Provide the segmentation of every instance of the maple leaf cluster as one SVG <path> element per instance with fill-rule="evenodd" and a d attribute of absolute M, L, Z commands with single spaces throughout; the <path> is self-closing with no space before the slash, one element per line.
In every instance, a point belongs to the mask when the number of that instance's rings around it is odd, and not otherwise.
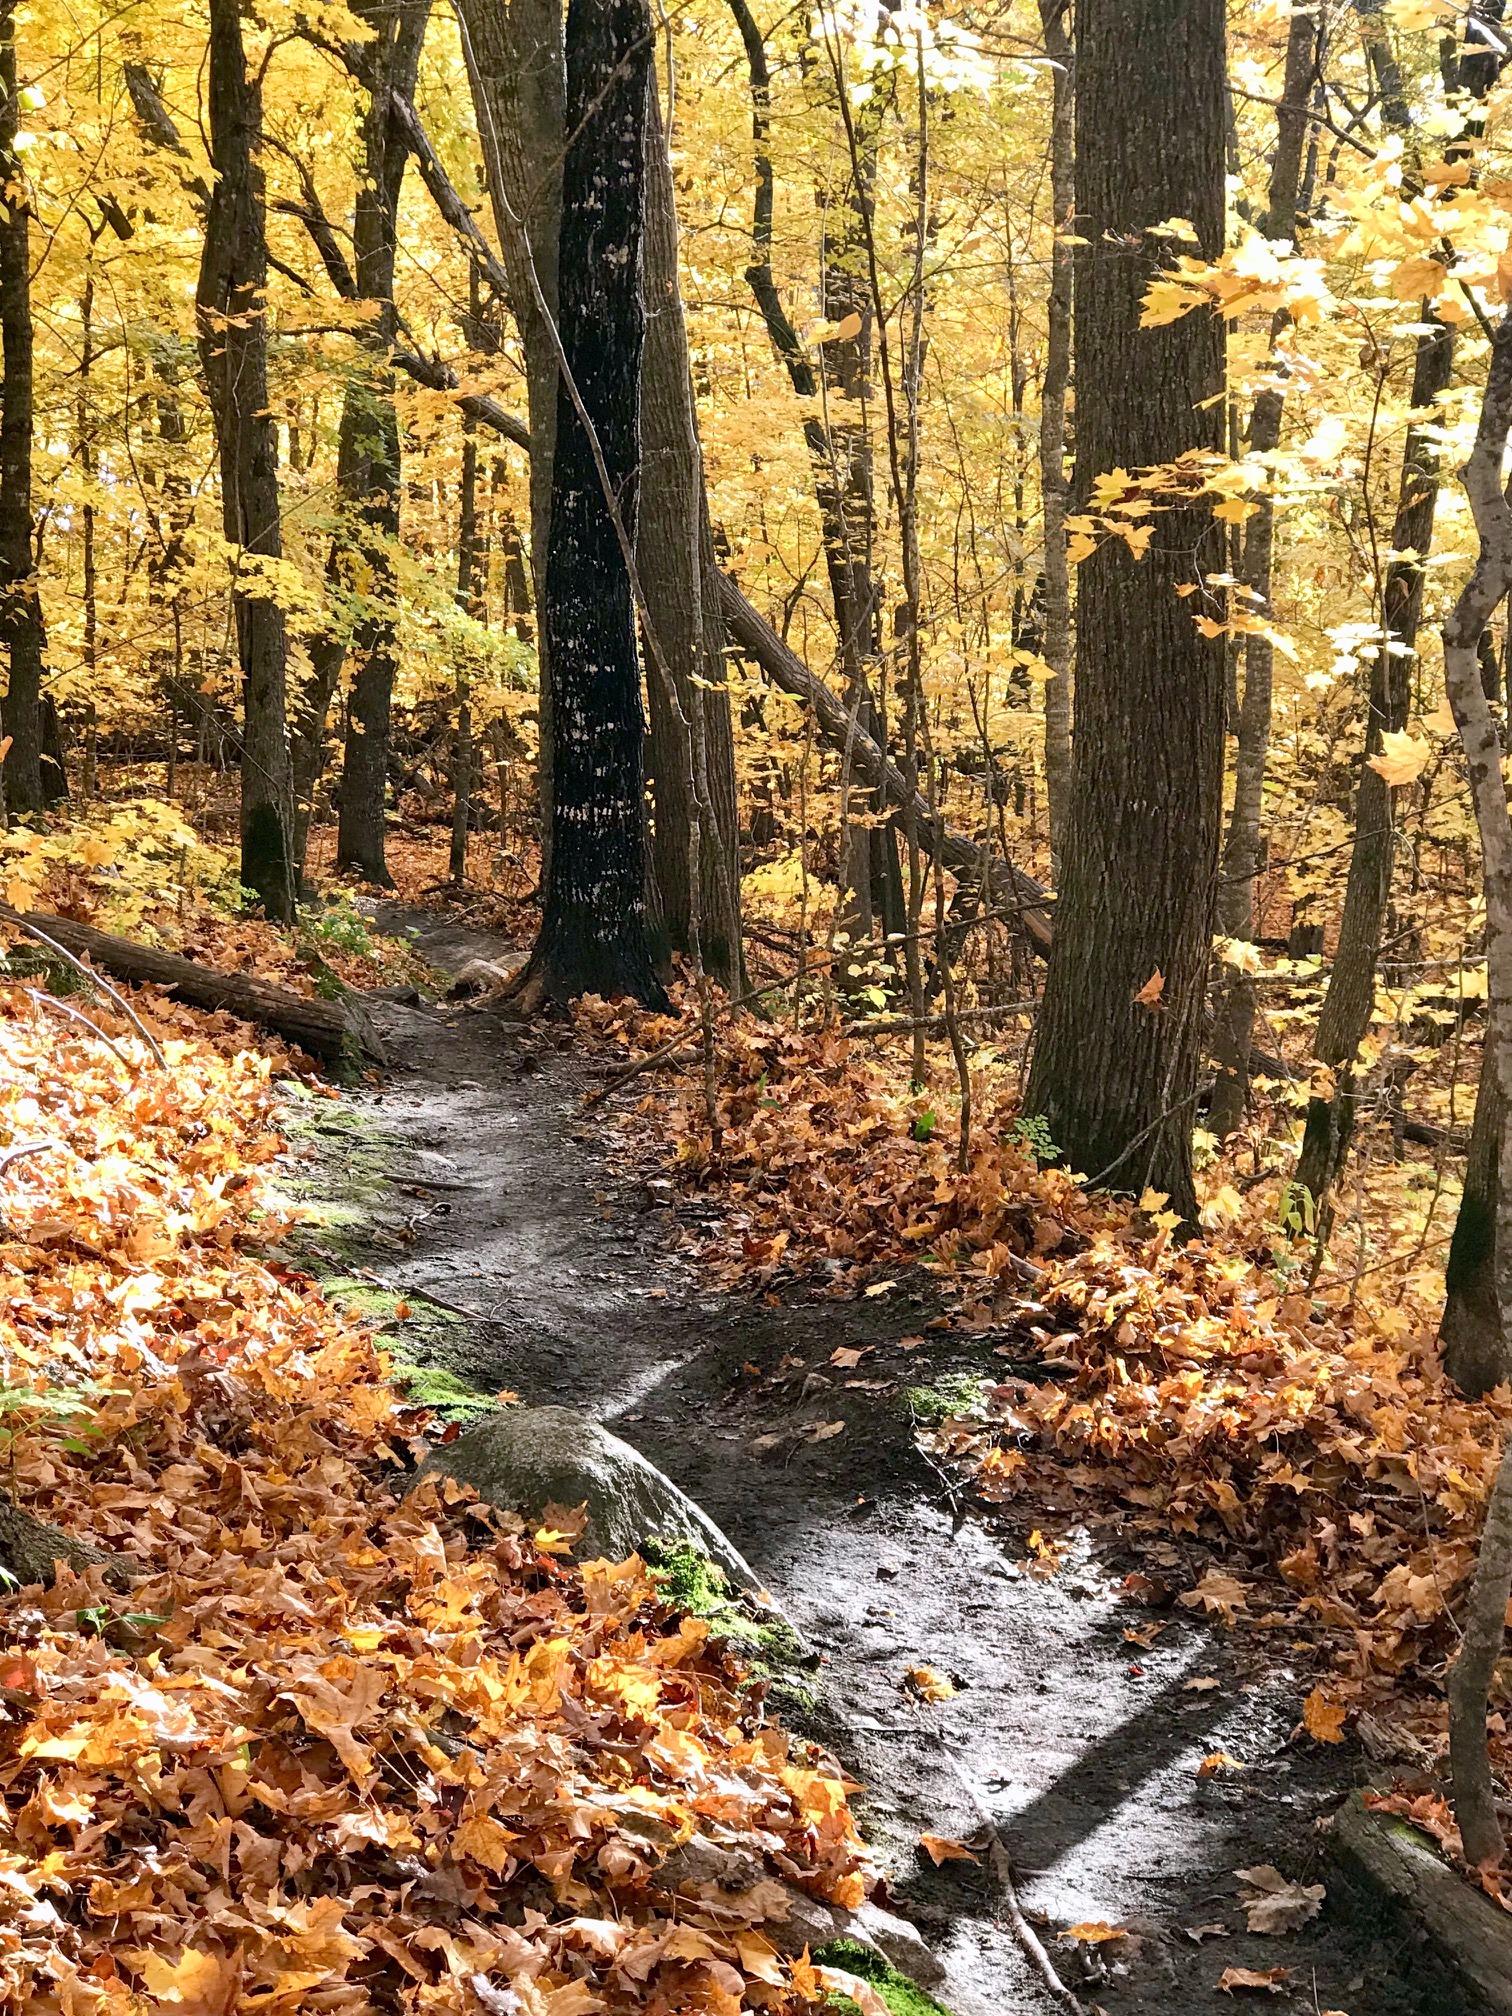
<path fill-rule="evenodd" d="M 0 1245 L 0 1348 L 10 1489 L 17 1502 L 108 1557 L 0 1608 L 0 2002 L 35 2016 L 105 2016 L 114 2011 L 517 2011 L 529 2016 L 765 2008 L 782 2016 L 823 1996 L 817 1970 L 778 1951 L 793 1885 L 842 1905 L 862 1900 L 865 1868 L 840 1777 L 772 1725 L 702 1621 L 675 1616 L 641 1561 L 570 1563 L 555 1532 L 536 1534 L 448 1483 L 405 1494 L 410 1445 L 428 1417 L 398 1406 L 378 1342 L 280 1257 L 262 1177 L 280 1151 L 272 1059 L 223 1029 L 208 1042 L 190 1012 L 142 1003 L 164 1041 L 165 1071 L 122 1034 L 127 1063 L 0 989 L 0 1140 L 50 1143 L 7 1171 Z M 667 1854 L 697 1836 L 748 1852 L 760 1874 L 742 1891 L 656 1885 Z"/>

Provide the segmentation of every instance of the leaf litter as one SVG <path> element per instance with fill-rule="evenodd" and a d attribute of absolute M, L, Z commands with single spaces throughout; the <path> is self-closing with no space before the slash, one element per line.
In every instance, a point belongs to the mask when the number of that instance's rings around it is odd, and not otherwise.
<path fill-rule="evenodd" d="M 430 1417 L 397 1399 L 379 1340 L 287 1261 L 265 1176 L 281 1150 L 273 1071 L 291 1063 L 227 1022 L 139 996 L 168 1057 L 161 1072 L 123 1035 L 124 1064 L 95 1040 L 41 1019 L 20 990 L 0 989 L 0 1143 L 46 1137 L 51 1147 L 6 1171 L 0 1239 L 0 1367 L 9 1487 L 19 1504 L 133 1568 L 129 1595 L 95 1565 L 16 1595 L 0 1615 L 0 2001 L 36 2016 L 116 2016 L 155 2006 L 185 2016 L 382 2009 L 585 2016 L 594 2011 L 797 2011 L 828 1993 L 813 1966 L 781 1951 L 792 1886 L 842 1906 L 860 1904 L 870 1881 L 840 1775 L 824 1757 L 764 1720 L 760 1697 L 704 1622 L 670 1611 L 642 1561 L 572 1563 L 567 1510 L 535 1534 L 448 1484 L 402 1494 Z M 695 1839 L 747 1853 L 752 1880 L 736 1893 L 657 1877 L 669 1854 Z"/>

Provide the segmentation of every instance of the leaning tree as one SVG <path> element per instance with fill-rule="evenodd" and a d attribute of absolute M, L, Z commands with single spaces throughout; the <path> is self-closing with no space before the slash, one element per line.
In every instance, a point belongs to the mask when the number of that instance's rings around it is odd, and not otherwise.
<path fill-rule="evenodd" d="M 1193 500 L 1153 513 L 1153 534 L 1144 558 L 1113 537 L 1080 565 L 1077 593 L 1076 717 L 1068 827 L 1039 1037 L 1026 1098 L 1072 1166 L 1121 1190 L 1154 1185 L 1188 1218 L 1195 1213 L 1191 1150 L 1221 815 L 1224 697 L 1222 643 L 1199 634 L 1204 573 L 1223 569 L 1222 546 L 1208 508 Z M 1224 326 L 1204 311 L 1163 327 L 1141 328 L 1142 297 L 1167 256 L 1184 245 L 1159 229 L 1184 219 L 1204 256 L 1218 256 L 1224 237 L 1225 17 L 1222 0 L 1076 0 L 1075 504 L 1085 510 L 1098 476 L 1166 468 L 1190 453 L 1223 449 Z"/>

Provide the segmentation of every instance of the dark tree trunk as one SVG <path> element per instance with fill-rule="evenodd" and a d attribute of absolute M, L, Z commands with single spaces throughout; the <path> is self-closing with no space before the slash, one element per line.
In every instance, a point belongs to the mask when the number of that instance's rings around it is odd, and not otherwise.
<path fill-rule="evenodd" d="M 378 305 L 369 338 L 376 362 L 367 383 L 349 387 L 343 414 L 341 450 L 342 497 L 352 520 L 341 566 L 362 571 L 363 587 L 350 647 L 356 668 L 348 711 L 338 815 L 337 862 L 379 885 L 392 885 L 385 857 L 390 715 L 397 662 L 397 591 L 394 562 L 399 537 L 402 470 L 392 375 L 382 360 L 395 338 L 394 277 L 397 252 L 397 211 L 409 148 L 408 132 L 394 113 L 394 93 L 407 102 L 413 93 L 430 0 L 408 0 L 396 10 L 375 0 L 358 0 L 355 10 L 377 33 L 361 52 L 369 98 L 364 124 L 365 175 L 359 180 L 353 226 L 354 276 L 358 299 Z"/>
<path fill-rule="evenodd" d="M 1125 1190 L 1154 1185 L 1186 1219 L 1195 1215 L 1191 1149 L 1221 812 L 1225 674 L 1221 644 L 1201 638 L 1192 619 L 1202 600 L 1175 592 L 1222 563 L 1221 539 L 1206 505 L 1159 513 L 1147 558 L 1136 562 L 1120 540 L 1108 541 L 1079 568 L 1076 727 L 1069 826 L 1039 1037 L 1026 1097 L 1073 1168 Z M 1223 245 L 1225 24 L 1222 0 L 1078 0 L 1075 17 L 1078 246 L 1075 281 L 1078 497 L 1100 473 L 1166 463 L 1191 450 L 1221 451 L 1225 337 L 1218 319 L 1195 313 L 1167 328 L 1139 329 L 1142 295 L 1160 258 L 1147 227 L 1175 215 L 1192 221 L 1204 256 L 1215 258 Z"/>
<path fill-rule="evenodd" d="M 1487 1032 L 1463 1188 L 1446 1270 L 1446 1303 L 1439 1333 L 1446 1372 L 1464 1392 L 1479 1397 L 1512 1375 L 1512 1366 L 1504 1343 L 1496 1281 L 1496 1230 L 1499 1196 L 1499 1160 L 1502 1130 L 1502 1110 L 1492 1038 Z"/>
<path fill-rule="evenodd" d="M 558 272 L 560 330 L 566 365 L 597 439 L 603 470 L 565 381 L 558 398 L 543 624 L 554 689 L 555 739 L 550 851 L 541 933 L 522 984 L 525 997 L 562 1003 L 588 991 L 661 1005 L 666 998 L 653 970 L 645 914 L 646 862 L 642 707 L 631 580 L 620 534 L 634 540 L 642 338 L 641 259 L 647 102 L 652 52 L 650 15 L 644 0 L 571 0 L 566 30 L 568 146 L 564 162 Z"/>
<path fill-rule="evenodd" d="M 25 177 L 15 149 L 19 112 L 14 0 L 0 0 L 0 344 L 3 348 L 0 418 L 0 646 L 5 652 L 8 683 L 0 719 L 12 743 L 3 766 L 5 804 L 10 811 L 40 811 L 44 803 L 40 694 L 45 650 L 45 635 L 35 567 L 32 506 L 33 336 L 30 301 L 29 210 Z"/>
<path fill-rule="evenodd" d="M 196 300 L 199 346 L 219 448 L 224 531 L 228 543 L 252 560 L 281 558 L 276 422 L 269 408 L 265 295 L 268 275 L 261 148 L 262 110 L 260 86 L 247 73 L 238 0 L 211 0 L 208 98 L 214 185 L 206 216 L 204 246 Z M 259 591 L 255 574 L 233 590 L 244 712 L 241 807 L 241 881 L 257 893 L 269 915 L 285 920 L 294 916 L 293 801 L 285 706 L 286 635 L 283 611 L 269 593 Z"/>
<path fill-rule="evenodd" d="M 654 664 L 648 665 L 649 736 L 647 750 L 653 809 L 653 867 L 662 927 L 671 951 L 693 950 L 694 914 L 690 869 L 693 818 L 697 816 L 701 867 L 698 936 L 705 969 L 734 993 L 741 976 L 740 881 L 732 728 L 727 694 L 717 572 L 695 418 L 689 355 L 678 276 L 675 191 L 655 83 L 648 98 L 645 244 L 645 329 L 636 561 L 649 621 L 675 692 L 675 706 Z"/>

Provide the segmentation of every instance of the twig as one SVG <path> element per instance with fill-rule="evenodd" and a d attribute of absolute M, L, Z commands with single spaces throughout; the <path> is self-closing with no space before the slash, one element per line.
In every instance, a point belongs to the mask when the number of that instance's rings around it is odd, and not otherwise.
<path fill-rule="evenodd" d="M 41 1153 L 61 1150 L 63 1143 L 45 1139 L 16 1145 L 0 1152 L 0 1176 L 4 1175 L 14 1163 Z"/>
<path fill-rule="evenodd" d="M 1025 1917 L 1019 1902 L 1008 1852 L 994 1818 L 980 1791 L 949 1748 L 944 1736 L 936 1731 L 936 1741 L 947 1763 L 987 1831 L 992 1869 L 1002 1891 L 1013 1931 L 1026 1955 L 1039 1970 L 1053 1996 L 1074 2016 L 1085 2016 L 1084 2006 L 1074 1992 L 1062 1982 L 1043 1944 Z"/>
<path fill-rule="evenodd" d="M 900 1033 L 921 1029 L 929 1033 L 947 1033 L 947 1017 L 943 1015 L 929 1015 L 918 1018 L 903 1016 L 880 1017 L 849 1022 L 842 1026 L 846 1036 Z M 1036 1012 L 1039 1003 L 1032 1000 L 979 1008 L 955 1011 L 954 1019 L 957 1023 L 974 1022 L 990 1023 Z"/>
<path fill-rule="evenodd" d="M 36 1005 L 48 1008 L 82 1025 L 110 1049 L 117 1058 L 129 1071 L 132 1067 L 131 1061 L 110 1036 L 102 1030 L 80 1011 L 66 1002 L 39 989 L 27 987 L 23 990 Z"/>
<path fill-rule="evenodd" d="M 401 1300 L 418 1299 L 449 1313 L 480 1323 L 492 1320 L 483 1312 L 448 1301 L 423 1289 L 398 1283 L 365 1267 L 348 1265 L 341 1256 L 323 1247 L 311 1244 L 310 1250 L 330 1264 L 339 1268 L 348 1276 L 366 1281 Z"/>
<path fill-rule="evenodd" d="M 6 920 L 49 949 L 93 986 L 113 1000 L 126 1018 L 138 1032 L 160 1069 L 166 1069 L 166 1060 L 159 1045 L 137 1013 L 119 992 L 92 969 L 89 965 L 43 931 L 19 912 Z"/>

